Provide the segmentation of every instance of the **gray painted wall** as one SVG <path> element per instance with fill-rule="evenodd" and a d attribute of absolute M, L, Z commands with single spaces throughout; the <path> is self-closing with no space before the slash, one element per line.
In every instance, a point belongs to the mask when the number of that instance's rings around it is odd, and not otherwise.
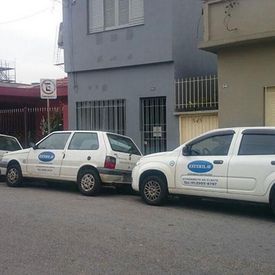
<path fill-rule="evenodd" d="M 209 53 L 198 49 L 198 43 L 200 42 L 203 35 L 203 24 L 202 5 L 202 1 L 198 0 L 173 0 L 173 22 L 173 59 L 175 62 L 175 78 L 189 77 L 213 74 L 217 74 L 217 58 L 215 54 Z"/>
<path fill-rule="evenodd" d="M 200 47 L 218 54 L 219 101 L 219 127 L 244 126 L 263 126 L 265 123 L 265 110 L 264 93 L 265 87 L 275 86 L 275 19 L 274 14 L 275 4 L 275 0 L 241 0 L 232 2 L 233 6 L 230 9 L 227 1 L 221 0 L 209 0 L 204 2 L 204 37 Z"/>
<path fill-rule="evenodd" d="M 65 68 L 66 72 L 92 70 L 153 63 L 158 62 L 172 61 L 172 5 L 173 1 L 161 0 L 144 0 L 144 25 L 137 26 L 91 34 L 87 34 L 88 19 L 87 16 L 87 0 L 77 1 L 69 10 L 69 5 L 64 5 L 64 19 L 65 61 Z M 70 24 L 71 17 L 73 24 Z"/>
<path fill-rule="evenodd" d="M 275 19 L 274 15 L 275 5 L 275 0 L 241 0 L 232 2 L 232 8 L 229 8 L 228 1 L 220 0 L 207 0 L 204 5 L 205 23 L 205 27 L 204 40 L 202 46 L 206 47 L 210 47 L 226 45 L 238 42 L 242 42 L 275 36 Z"/>
<path fill-rule="evenodd" d="M 82 101 L 112 99 L 117 99 L 126 98 L 126 135 L 132 136 L 139 146 L 141 145 L 140 124 L 140 97 L 146 97 L 167 96 L 167 131 L 168 149 L 173 149 L 178 145 L 179 141 L 178 120 L 174 113 L 174 87 L 173 85 L 174 79 L 173 75 L 174 67 L 173 63 L 165 63 L 159 64 L 116 69 L 105 70 L 89 72 L 82 72 L 77 74 L 76 81 L 78 88 L 74 92 L 74 87 L 73 78 L 69 77 L 69 89 L 70 93 L 69 100 L 69 106 L 70 128 L 76 128 L 76 114 L 75 101 Z"/>
<path fill-rule="evenodd" d="M 87 16 L 87 1 L 77 1 L 70 10 L 68 5 L 64 5 L 64 25 L 65 55 L 65 72 L 92 70 L 111 68 L 171 61 L 175 61 L 175 77 L 185 77 L 216 73 L 216 64 L 217 60 L 215 55 L 198 49 L 198 44 L 202 35 L 202 3 L 198 0 L 144 0 L 144 25 L 91 34 L 87 34 L 88 19 Z M 68 21 L 72 18 L 73 24 Z"/>
<path fill-rule="evenodd" d="M 140 97 L 147 97 L 166 96 L 167 114 L 167 149 L 173 149 L 179 145 L 179 132 L 178 117 L 174 115 L 175 101 L 174 81 L 175 77 L 188 77 L 215 72 L 216 56 L 197 49 L 197 27 L 200 23 L 201 9 L 201 1 L 187 0 L 144 0 L 144 24 L 137 26 L 92 34 L 87 34 L 88 19 L 87 14 L 87 0 L 77 1 L 69 8 L 68 0 L 63 5 L 64 29 L 65 69 L 69 78 L 69 128 L 76 128 L 76 102 L 81 101 L 126 98 L 126 134 L 134 138 L 137 143 L 141 146 L 140 121 Z"/>
<path fill-rule="evenodd" d="M 274 42 L 269 43 L 255 44 L 250 44 L 246 46 L 227 48 L 222 49 L 218 52 L 219 60 L 218 58 L 219 92 L 219 127 L 244 126 L 260 126 L 264 125 L 264 86 L 275 86 L 275 51 Z"/>

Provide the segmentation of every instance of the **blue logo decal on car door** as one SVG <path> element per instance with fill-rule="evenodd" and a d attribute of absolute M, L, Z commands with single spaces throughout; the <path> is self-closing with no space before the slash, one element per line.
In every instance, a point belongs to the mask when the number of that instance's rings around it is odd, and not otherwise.
<path fill-rule="evenodd" d="M 194 161 L 188 164 L 188 169 L 193 172 L 196 173 L 205 173 L 211 171 L 213 168 L 213 164 L 209 162 L 205 161 Z"/>
<path fill-rule="evenodd" d="M 46 152 L 48 151 L 44 152 L 43 152 L 39 154 L 38 158 L 39 160 L 44 162 L 48 162 L 52 161 L 55 157 L 55 154 L 51 152 Z"/>

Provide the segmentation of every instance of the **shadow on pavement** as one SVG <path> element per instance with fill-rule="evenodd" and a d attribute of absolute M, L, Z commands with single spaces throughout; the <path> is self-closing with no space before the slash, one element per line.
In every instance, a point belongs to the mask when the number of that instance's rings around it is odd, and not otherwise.
<path fill-rule="evenodd" d="M 187 197 L 170 197 L 166 205 L 168 207 L 175 207 L 183 209 L 197 210 L 202 211 L 206 213 L 209 212 L 213 213 L 229 215 L 238 216 L 243 216 L 251 218 L 255 218 L 263 220 L 275 222 L 275 217 L 272 212 L 268 205 L 264 204 L 258 204 L 254 203 L 229 200 L 218 200 L 205 198 Z"/>
<path fill-rule="evenodd" d="M 190 197 L 170 196 L 167 202 L 163 207 L 170 208 L 181 209 L 182 211 L 187 210 L 197 210 L 205 214 L 221 214 L 231 216 L 252 218 L 262 220 L 275 222 L 275 217 L 270 209 L 268 205 L 262 204 L 258 204 L 246 202 L 242 202 L 230 200 L 222 200 L 203 198 Z M 72 182 L 57 182 L 33 181 L 29 181 L 24 183 L 24 187 L 29 188 L 27 187 L 39 189 L 51 190 L 55 192 L 65 192 L 78 194 L 82 196 L 79 192 L 76 184 Z M 114 187 L 103 187 L 100 194 L 97 196 L 104 197 L 111 197 L 118 196 L 133 195 L 137 198 L 133 198 L 135 203 L 139 203 L 144 204 L 144 203 L 140 197 L 136 197 L 139 195 L 132 191 L 123 192 L 119 191 Z M 6 183 L 2 181 L 0 185 L 6 186 Z"/>
<path fill-rule="evenodd" d="M 33 181 L 25 181 L 23 187 L 27 187 L 33 188 L 50 190 L 64 192 L 68 192 L 73 193 L 80 194 L 76 183 L 72 182 L 60 182 L 48 181 L 50 182 L 44 181 L 35 181 L 31 180 Z M 106 196 L 121 195 L 133 195 L 133 191 L 128 190 L 128 191 L 124 190 L 123 192 L 117 190 L 115 187 L 111 186 L 105 186 L 101 188 L 101 193 L 97 196 L 103 196 L 108 197 Z"/>

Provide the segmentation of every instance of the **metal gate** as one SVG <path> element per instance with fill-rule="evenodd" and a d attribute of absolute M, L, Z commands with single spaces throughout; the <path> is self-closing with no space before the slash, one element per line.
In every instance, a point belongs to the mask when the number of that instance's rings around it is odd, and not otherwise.
<path fill-rule="evenodd" d="M 142 140 L 141 142 L 142 146 L 142 150 L 144 154 L 148 154 L 157 152 L 166 151 L 167 147 L 166 119 L 166 97 L 156 97 L 152 98 L 141 98 L 140 101 L 141 127 L 141 136 Z"/>
<path fill-rule="evenodd" d="M 20 142 L 24 147 L 28 147 L 30 142 L 36 142 L 43 137 L 48 134 L 47 123 L 47 108 L 43 108 L 37 107 L 30 108 L 24 107 L 26 108 L 6 109 L 0 110 L 0 133 L 15 136 Z M 50 125 L 52 131 L 57 130 L 63 130 L 63 109 L 59 107 L 52 107 L 49 109 L 50 115 Z"/>
<path fill-rule="evenodd" d="M 180 140 L 180 144 L 182 144 L 191 139 L 207 131 L 212 130 L 216 128 L 218 128 L 218 114 L 216 113 L 210 113 L 206 114 L 200 113 L 202 114 L 184 115 L 180 116 L 179 118 Z"/>

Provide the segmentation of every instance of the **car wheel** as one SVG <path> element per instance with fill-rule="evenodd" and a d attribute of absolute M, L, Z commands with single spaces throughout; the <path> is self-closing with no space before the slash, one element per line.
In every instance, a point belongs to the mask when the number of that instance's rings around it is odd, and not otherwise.
<path fill-rule="evenodd" d="M 100 179 L 98 175 L 95 171 L 91 170 L 84 170 L 82 171 L 81 171 L 78 177 L 78 182 L 77 182 L 80 193 L 87 196 L 93 196 L 99 193 L 101 187 L 101 183 Z"/>
<path fill-rule="evenodd" d="M 141 194 L 143 199 L 147 204 L 152 205 L 162 205 L 165 201 L 167 199 L 168 193 L 167 184 L 164 178 L 160 176 L 148 176 L 142 181 L 141 188 Z"/>
<path fill-rule="evenodd" d="M 8 165 L 6 176 L 6 182 L 9 187 L 17 187 L 21 185 L 22 183 L 22 174 L 20 166 L 17 164 L 13 164 L 9 166 Z"/>

